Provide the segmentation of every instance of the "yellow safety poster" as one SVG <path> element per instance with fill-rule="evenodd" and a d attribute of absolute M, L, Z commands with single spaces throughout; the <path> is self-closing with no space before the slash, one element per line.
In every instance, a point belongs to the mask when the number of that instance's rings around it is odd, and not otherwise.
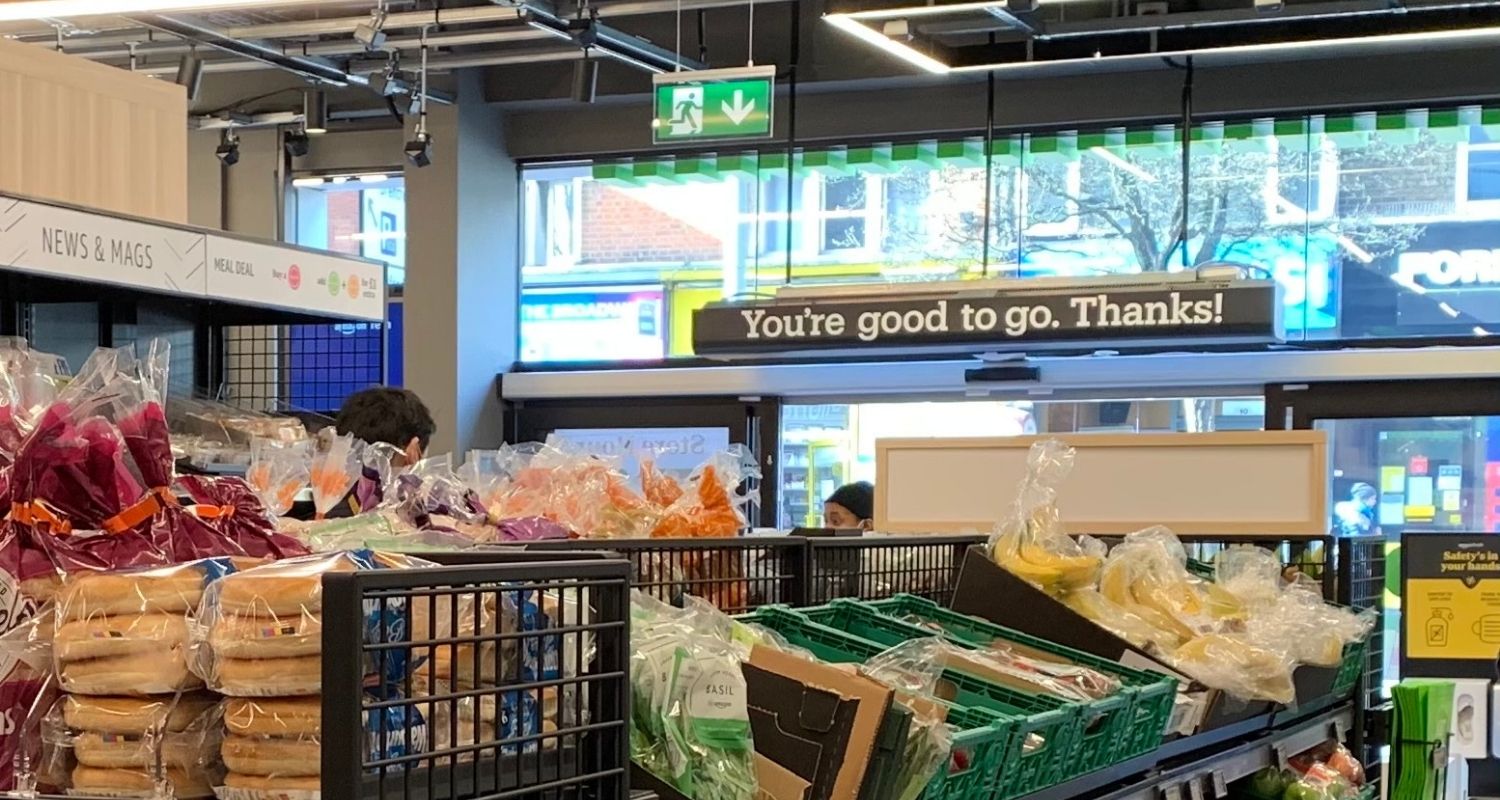
<path fill-rule="evenodd" d="M 1473 660 L 1493 663 L 1500 654 L 1500 535 L 1457 535 L 1409 534 L 1403 538 L 1403 564 L 1405 572 L 1403 615 L 1405 658 L 1416 660 Z"/>

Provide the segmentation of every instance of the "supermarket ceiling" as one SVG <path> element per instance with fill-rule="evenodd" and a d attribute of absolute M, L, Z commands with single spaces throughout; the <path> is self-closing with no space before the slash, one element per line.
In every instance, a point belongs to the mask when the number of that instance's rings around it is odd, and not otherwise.
<path fill-rule="evenodd" d="M 424 41 L 431 71 L 439 76 L 484 69 L 489 97 L 501 101 L 567 101 L 582 60 L 599 63 L 598 97 L 642 94 L 653 71 L 760 64 L 797 65 L 798 84 L 808 86 L 895 85 L 920 77 L 957 81 L 994 71 L 1015 77 L 1168 68 L 1192 54 L 1200 66 L 1489 47 L 1500 40 L 1500 0 L 864 0 L 401 0 L 346 2 L 296 0 L 172 0 L 170 10 L 153 9 L 151 0 L 0 0 L 0 34 L 169 80 L 176 77 L 185 57 L 201 60 L 207 86 L 197 110 L 248 110 L 290 105 L 284 93 L 313 84 L 335 91 L 335 109 L 377 115 L 393 111 L 412 90 Z M 6 10 L 34 4 L 130 11 L 108 15 L 18 20 Z"/>

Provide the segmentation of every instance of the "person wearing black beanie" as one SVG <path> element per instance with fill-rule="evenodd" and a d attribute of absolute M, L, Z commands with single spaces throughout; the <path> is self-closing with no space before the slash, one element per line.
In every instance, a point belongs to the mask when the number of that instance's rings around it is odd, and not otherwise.
<path fill-rule="evenodd" d="M 861 481 L 844 485 L 828 496 L 824 503 L 824 523 L 828 528 L 870 530 L 873 524 L 874 486 L 868 482 Z"/>

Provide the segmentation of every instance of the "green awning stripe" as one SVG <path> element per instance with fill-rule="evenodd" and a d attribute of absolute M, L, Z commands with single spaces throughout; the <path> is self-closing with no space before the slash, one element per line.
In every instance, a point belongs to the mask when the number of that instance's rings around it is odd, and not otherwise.
<path fill-rule="evenodd" d="M 1114 128 L 1041 134 L 1006 134 L 989 141 L 976 137 L 948 140 L 922 140 L 861 146 L 807 149 L 798 153 L 794 162 L 796 174 L 848 175 L 950 167 L 977 168 L 989 164 L 1012 168 L 1028 163 L 1067 163 L 1092 150 L 1105 149 L 1122 156 L 1133 150 L 1145 155 L 1180 153 L 1182 134 L 1174 125 L 1145 128 Z M 1411 145 L 1426 137 L 1444 143 L 1469 142 L 1474 136 L 1500 142 L 1500 107 L 1463 107 L 1256 119 L 1248 122 L 1209 122 L 1192 128 L 1193 148 L 1214 152 L 1269 152 L 1274 145 L 1286 152 L 1310 152 L 1329 142 L 1341 149 L 1358 149 L 1378 142 L 1388 145 Z M 787 169 L 787 152 L 773 150 L 676 157 L 670 155 L 592 164 L 592 179 L 629 186 L 719 180 L 728 175 L 750 177 Z"/>

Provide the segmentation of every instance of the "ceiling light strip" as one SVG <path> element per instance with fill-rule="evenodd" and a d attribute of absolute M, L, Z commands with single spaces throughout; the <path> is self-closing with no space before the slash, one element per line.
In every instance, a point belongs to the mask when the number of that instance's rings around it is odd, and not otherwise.
<path fill-rule="evenodd" d="M 857 38 L 909 63 L 934 74 L 944 74 L 950 71 L 949 67 L 941 62 L 913 48 L 895 41 L 881 33 L 870 28 L 848 15 L 830 14 L 823 18 L 837 28 Z"/>

